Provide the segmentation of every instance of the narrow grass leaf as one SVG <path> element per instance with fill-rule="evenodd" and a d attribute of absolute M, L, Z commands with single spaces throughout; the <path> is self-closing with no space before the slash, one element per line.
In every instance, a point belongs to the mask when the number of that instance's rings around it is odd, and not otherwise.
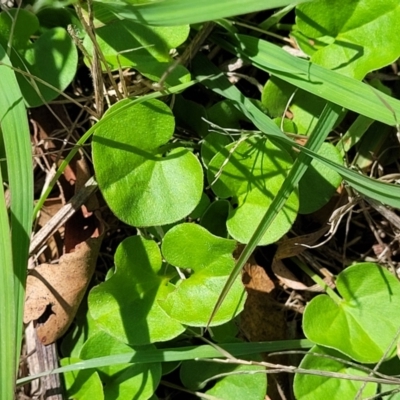
<path fill-rule="evenodd" d="M 295 161 L 284 182 L 281 188 L 272 202 L 250 240 L 242 252 L 223 289 L 210 317 L 209 324 L 220 307 L 238 275 L 262 238 L 268 228 L 270 227 L 279 211 L 280 211 L 306 171 L 312 160 L 310 156 L 303 152 L 301 152 Z M 313 150 L 314 152 L 318 151 L 324 141 L 332 129 L 340 114 L 341 110 L 340 106 L 328 103 L 319 119 L 316 127 L 306 144 L 306 148 Z"/>
<path fill-rule="evenodd" d="M 338 104 L 347 109 L 389 125 L 397 125 L 396 115 L 400 115 L 400 101 L 378 91 L 371 86 L 359 81 L 305 60 L 294 57 L 279 47 L 261 39 L 244 35 L 234 35 L 227 40 L 214 36 L 215 42 L 235 54 L 239 53 L 242 57 L 251 61 L 253 65 L 273 75 L 302 89 L 333 103 Z"/>
<path fill-rule="evenodd" d="M 198 55 L 193 62 L 194 73 L 197 74 L 197 79 L 202 82 L 208 87 L 220 95 L 233 101 L 237 108 L 241 110 L 254 124 L 258 128 L 267 135 L 270 139 L 278 144 L 295 147 L 333 169 L 338 173 L 356 190 L 365 195 L 381 202 L 400 209 L 400 186 L 383 182 L 370 178 L 336 163 L 321 156 L 308 147 L 303 147 L 283 134 L 276 124 L 248 98 L 244 96 L 241 92 L 226 79 L 215 66 L 204 57 Z M 384 94 L 380 93 L 373 107 L 380 107 L 388 113 L 388 108 L 382 101 Z M 400 112 L 400 102 L 390 98 L 393 107 L 393 103 L 397 104 L 398 111 Z M 214 77 L 207 79 L 204 74 Z"/>
<path fill-rule="evenodd" d="M 118 364 L 131 363 L 143 363 L 166 362 L 211 358 L 225 358 L 218 349 L 210 345 L 201 345 L 199 346 L 191 346 L 178 348 L 135 351 L 128 353 L 119 354 L 91 359 L 42 373 L 18 380 L 16 384 L 21 385 L 43 376 L 58 373 L 95 368 L 105 367 Z M 247 343 L 234 343 L 220 344 L 219 347 L 233 356 L 238 357 L 263 352 L 268 352 L 301 349 L 309 349 L 315 344 L 307 339 L 295 340 Z"/>
<path fill-rule="evenodd" d="M 1 390 L 9 391 L 10 378 L 14 382 L 17 362 L 20 353 L 24 296 L 29 244 L 32 221 L 33 197 L 33 181 L 30 136 L 26 111 L 23 99 L 14 72 L 6 65 L 10 63 L 3 47 L 0 46 L 0 93 L 0 120 L 7 161 L 9 187 L 11 195 L 10 220 L 11 226 L 9 231 L 6 227 L 7 214 L 5 210 L 4 195 L 0 205 L 2 241 L 2 246 L 8 246 L 1 253 L 5 262 L 1 264 L 3 278 L 0 283 L 3 296 L 7 297 L 13 294 L 13 298 L 1 299 L 2 318 L 8 318 L 4 314 L 4 306 L 6 309 L 5 313 L 13 314 L 5 323 L 0 326 L 1 360 L 6 363 L 5 368 L 1 368 L 2 379 Z M 5 399 L 14 397 L 12 392 L 0 397 Z M 8 239 L 11 231 L 11 243 Z"/>
<path fill-rule="evenodd" d="M 191 24 L 214 20 L 263 10 L 287 6 L 288 4 L 299 3 L 303 1 L 279 0 L 249 0 L 245 1 L 239 0 L 201 0 L 194 2 L 191 0 L 170 0 L 166 1 L 156 1 L 141 5 L 133 5 L 128 2 L 118 1 L 94 1 L 95 17 L 105 23 L 111 21 L 117 17 L 131 19 L 150 25 L 169 26 Z"/>

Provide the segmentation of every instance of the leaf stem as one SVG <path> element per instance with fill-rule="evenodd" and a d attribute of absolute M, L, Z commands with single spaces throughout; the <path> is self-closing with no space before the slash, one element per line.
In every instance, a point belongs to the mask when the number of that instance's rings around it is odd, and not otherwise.
<path fill-rule="evenodd" d="M 331 288 L 330 288 L 322 278 L 312 270 L 304 263 L 302 262 L 298 259 L 292 256 L 291 261 L 292 261 L 301 269 L 316 283 L 321 286 L 336 304 L 340 304 L 342 301 L 341 297 Z"/>

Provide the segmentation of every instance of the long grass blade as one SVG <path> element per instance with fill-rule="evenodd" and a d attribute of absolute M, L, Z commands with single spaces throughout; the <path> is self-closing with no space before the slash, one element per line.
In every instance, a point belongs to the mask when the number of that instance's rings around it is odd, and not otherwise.
<path fill-rule="evenodd" d="M 213 0 L 201 0 L 197 1 L 187 0 L 166 0 L 162 1 L 156 1 L 141 5 L 135 5 L 129 4 L 129 1 L 94 1 L 93 4 L 95 12 L 95 17 L 103 23 L 107 23 L 116 18 L 125 18 L 135 20 L 139 22 L 151 25 L 168 26 L 192 24 L 208 21 L 269 9 L 287 6 L 287 5 L 300 3 L 305 1 L 277 0 L 221 0 L 217 1 Z"/>
<path fill-rule="evenodd" d="M 223 288 L 208 322 L 210 323 L 223 302 L 230 289 L 250 256 L 267 230 L 271 225 L 291 194 L 295 189 L 311 162 L 313 158 L 302 151 L 295 161 L 288 175 L 279 191 L 256 229 L 249 242 L 245 247 L 228 278 Z M 316 153 L 332 129 L 340 114 L 341 110 L 340 106 L 329 103 L 324 109 L 313 132 L 307 142 L 306 147 Z"/>
<path fill-rule="evenodd" d="M 227 39 L 214 35 L 213 39 L 221 46 L 235 54 L 239 54 L 260 69 L 315 95 L 357 113 L 395 127 L 398 119 L 395 115 L 400 115 L 400 101 L 389 96 L 364 83 L 300 58 L 294 57 L 279 47 L 264 40 L 245 35 L 232 35 Z"/>
<path fill-rule="evenodd" d="M 1 362 L 7 365 L 1 369 L 1 387 L 6 386 L 10 391 L 8 383 L 11 378 L 14 383 L 16 370 L 16 362 L 19 358 L 22 333 L 22 326 L 24 299 L 29 243 L 32 223 L 33 197 L 33 180 L 30 136 L 25 105 L 14 72 L 7 66 L 10 62 L 4 49 L 0 45 L 0 120 L 7 162 L 9 190 L 11 194 L 10 217 L 11 230 L 5 231 L 4 203 L 0 204 L 1 212 L 2 246 L 9 246 L 4 251 L 5 263 L 1 264 L 3 278 L 0 283 L 0 290 L 2 294 L 1 312 L 14 314 L 0 328 Z M 0 397 L 6 399 L 13 398 L 13 393 Z M 13 292 L 13 298 L 5 299 L 3 291 L 10 297 Z M 9 254 L 11 250 L 12 255 L 11 260 Z M 10 285 L 12 279 L 12 287 L 5 287 Z M 8 239 L 11 232 L 11 240 Z M 7 318 L 3 314 L 1 318 Z"/>
<path fill-rule="evenodd" d="M 142 363 L 165 362 L 222 357 L 221 352 L 216 348 L 210 345 L 200 345 L 177 348 L 148 350 L 138 350 L 122 354 L 96 358 L 63 367 L 18 380 L 16 384 L 20 385 L 38 378 L 50 374 L 67 372 L 92 368 L 97 368 L 119 364 L 130 363 L 140 364 Z M 299 340 L 278 341 L 270 342 L 238 343 L 218 344 L 224 351 L 229 353 L 233 356 L 237 357 L 264 352 L 268 352 L 311 348 L 315 343 L 305 339 Z"/>
<path fill-rule="evenodd" d="M 193 68 L 198 80 L 203 82 L 206 86 L 222 96 L 232 100 L 237 108 L 243 112 L 255 125 L 259 129 L 278 145 L 287 145 L 296 147 L 326 165 L 338 172 L 353 188 L 369 197 L 393 207 L 400 208 L 400 186 L 379 181 L 368 177 L 333 162 L 319 155 L 309 148 L 304 148 L 283 134 L 278 127 L 265 113 L 255 106 L 251 100 L 247 98 L 221 74 L 217 68 L 203 56 L 199 55 L 193 60 Z M 381 100 L 384 94 L 379 94 L 380 98 L 377 95 L 375 106 L 385 110 L 389 111 Z M 395 102 L 398 109 L 400 102 L 394 99 L 391 99 L 392 106 Z M 204 77 L 204 74 L 214 77 L 208 79 Z M 354 95 L 357 100 L 357 94 Z"/>

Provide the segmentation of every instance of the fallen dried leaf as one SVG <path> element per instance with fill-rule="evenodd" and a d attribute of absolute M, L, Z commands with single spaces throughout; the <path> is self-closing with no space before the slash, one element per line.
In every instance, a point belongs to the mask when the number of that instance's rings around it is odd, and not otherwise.
<path fill-rule="evenodd" d="M 65 333 L 75 316 L 76 312 L 85 293 L 94 271 L 102 237 L 92 238 L 77 245 L 74 252 L 66 254 L 60 258 L 59 264 L 43 264 L 32 270 L 28 276 L 27 283 L 24 322 L 37 321 L 37 334 L 41 342 L 46 345 L 55 341 Z"/>

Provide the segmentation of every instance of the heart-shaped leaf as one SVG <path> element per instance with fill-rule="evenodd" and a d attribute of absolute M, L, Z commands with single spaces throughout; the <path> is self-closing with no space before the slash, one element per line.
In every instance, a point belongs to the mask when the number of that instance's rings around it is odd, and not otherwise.
<path fill-rule="evenodd" d="M 133 67 L 149 78 L 158 81 L 167 70 L 171 68 L 174 62 L 169 53 L 171 49 L 176 48 L 187 39 L 189 32 L 189 26 L 163 27 L 153 27 L 129 20 L 118 20 L 96 29 L 96 39 L 99 46 L 110 69 L 129 68 Z M 180 65 L 175 65 L 168 75 L 166 79 L 167 84 L 176 85 L 190 80 L 190 74 L 187 69 Z M 93 54 L 93 45 L 88 35 L 84 41 L 84 46 L 88 49 L 89 54 Z"/>
<path fill-rule="evenodd" d="M 104 399 L 128 399 L 147 400 L 153 395 L 159 383 L 161 376 L 161 363 L 134 363 L 113 365 L 97 369 L 102 372 L 101 377 L 104 387 Z M 132 348 L 110 336 L 103 332 L 99 332 L 87 340 L 80 353 L 80 358 L 84 360 L 88 359 L 132 352 Z M 142 350 L 153 350 L 156 346 L 151 345 L 140 348 Z"/>
<path fill-rule="evenodd" d="M 341 176 L 336 172 L 314 159 L 299 183 L 299 190 L 300 204 L 299 213 L 305 214 L 309 214 L 319 209 L 328 202 L 340 184 L 342 180 Z M 329 143 L 323 143 L 319 149 L 318 154 L 338 164 L 342 164 L 342 157 L 338 149 Z"/>
<path fill-rule="evenodd" d="M 303 319 L 303 329 L 306 337 L 317 344 L 338 350 L 359 362 L 368 363 L 378 362 L 386 352 L 394 339 L 400 326 L 400 315 L 398 311 L 398 300 L 400 296 L 400 285 L 397 279 L 386 270 L 373 263 L 361 263 L 349 267 L 339 274 L 336 282 L 338 290 L 343 299 L 336 302 L 327 295 L 320 295 L 314 298 L 306 307 Z M 392 357 L 396 353 L 394 348 L 388 353 L 388 357 Z"/>
<path fill-rule="evenodd" d="M 368 72 L 381 68 L 395 61 L 400 56 L 400 43 L 398 39 L 400 30 L 398 22 L 400 18 L 400 3 L 390 0 L 382 0 L 378 3 L 371 0 L 363 0 L 344 2 L 340 0 L 320 0 L 299 5 L 296 9 L 296 16 L 297 28 L 300 34 L 298 37 L 300 46 L 307 52 L 312 55 L 311 60 L 316 63 L 358 79 L 363 79 Z M 379 40 L 372 40 L 372 38 L 379 38 Z M 314 44 L 311 50 L 310 43 Z"/>
<path fill-rule="evenodd" d="M 174 274 L 164 275 L 165 267 L 163 267 L 159 248 L 155 242 L 139 236 L 133 236 L 124 240 L 117 249 L 115 256 L 116 272 L 110 279 L 91 290 L 89 297 L 89 308 L 91 315 L 96 322 L 105 332 L 123 342 L 135 345 L 140 345 L 172 339 L 185 330 L 180 323 L 168 316 L 163 309 L 159 306 L 158 301 L 166 298 L 168 294 L 174 291 L 174 287 L 167 282 Z"/>
<path fill-rule="evenodd" d="M 101 380 L 97 371 L 92 369 L 87 370 L 64 372 L 64 377 L 68 398 L 72 398 L 76 400 L 90 400 L 94 399 L 99 400 L 104 400 L 103 386 Z M 82 361 L 81 359 L 74 357 L 60 359 L 60 365 L 65 366 Z"/>
<path fill-rule="evenodd" d="M 231 198 L 232 209 L 230 211 L 227 226 L 229 234 L 241 243 L 248 243 L 258 225 L 281 186 L 292 163 L 291 158 L 287 152 L 278 148 L 264 138 L 253 137 L 228 145 L 211 160 L 208 171 L 208 179 L 215 194 L 221 198 Z M 274 221 L 273 228 L 268 230 L 258 244 L 263 245 L 275 242 L 289 230 L 295 219 L 299 205 L 297 193 L 293 192 L 288 199 L 285 205 Z"/>
<path fill-rule="evenodd" d="M 244 399 L 263 400 L 267 389 L 267 381 L 264 373 L 256 373 L 257 371 L 261 372 L 265 370 L 265 367 L 254 365 L 226 365 L 201 361 L 186 361 L 181 364 L 180 375 L 182 381 L 185 386 L 192 390 L 196 390 L 203 389 L 207 380 L 214 386 L 206 391 L 207 394 L 221 400 L 240 400 Z M 221 378 L 216 378 L 221 374 L 229 374 Z"/>
<path fill-rule="evenodd" d="M 206 326 L 210 315 L 227 278 L 234 266 L 234 260 L 232 254 L 236 246 L 235 241 L 214 236 L 201 226 L 187 223 L 178 225 L 167 232 L 162 243 L 162 251 L 166 261 L 175 266 L 189 270 L 190 276 L 186 279 L 181 280 L 176 286 L 175 290 L 167 295 L 164 301 L 158 301 L 163 309 L 173 318 L 184 324 L 192 326 Z M 237 279 L 228 294 L 224 302 L 213 319 L 212 325 L 219 325 L 230 320 L 243 309 L 245 297 L 243 285 L 239 279 Z"/>
<path fill-rule="evenodd" d="M 62 91 L 70 84 L 76 73 L 78 57 L 76 48 L 70 36 L 64 28 L 56 27 L 45 32 L 34 42 L 30 42 L 30 36 L 36 32 L 39 26 L 38 17 L 24 9 L 14 10 L 0 13 L 0 42 L 6 49 L 9 38 L 13 37 L 12 44 L 14 50 L 10 56 L 13 66 L 42 80 Z M 58 92 L 34 79 L 17 73 L 17 78 L 23 95 L 28 106 L 35 107 L 52 100 L 58 96 Z"/>
<path fill-rule="evenodd" d="M 93 160 L 97 180 L 106 202 L 119 219 L 133 226 L 155 226 L 168 224 L 178 221 L 191 213 L 200 201 L 203 187 L 203 175 L 202 168 L 197 158 L 189 151 L 183 148 L 176 148 L 165 155 L 166 149 L 160 146 L 166 144 L 173 135 L 174 119 L 168 106 L 158 100 L 150 100 L 128 108 L 126 112 L 100 126 L 93 137 Z M 111 113 L 133 99 L 127 99 L 112 106 L 107 113 Z"/>
<path fill-rule="evenodd" d="M 314 346 L 304 358 L 300 364 L 299 368 L 316 370 L 321 371 L 321 375 L 312 374 L 312 375 L 297 373 L 294 380 L 294 392 L 297 400 L 324 400 L 328 397 L 333 400 L 355 399 L 360 388 L 364 386 L 364 382 L 344 379 L 336 379 L 332 377 L 322 375 L 326 371 L 361 377 L 367 377 L 368 373 L 340 362 L 338 359 L 343 358 L 345 362 L 348 359 L 339 353 L 331 349 L 322 348 L 318 346 Z M 376 393 L 377 387 L 377 383 L 367 383 L 363 389 L 362 394 L 358 399 L 370 398 Z M 337 359 L 328 358 L 326 356 L 335 357 Z"/>

